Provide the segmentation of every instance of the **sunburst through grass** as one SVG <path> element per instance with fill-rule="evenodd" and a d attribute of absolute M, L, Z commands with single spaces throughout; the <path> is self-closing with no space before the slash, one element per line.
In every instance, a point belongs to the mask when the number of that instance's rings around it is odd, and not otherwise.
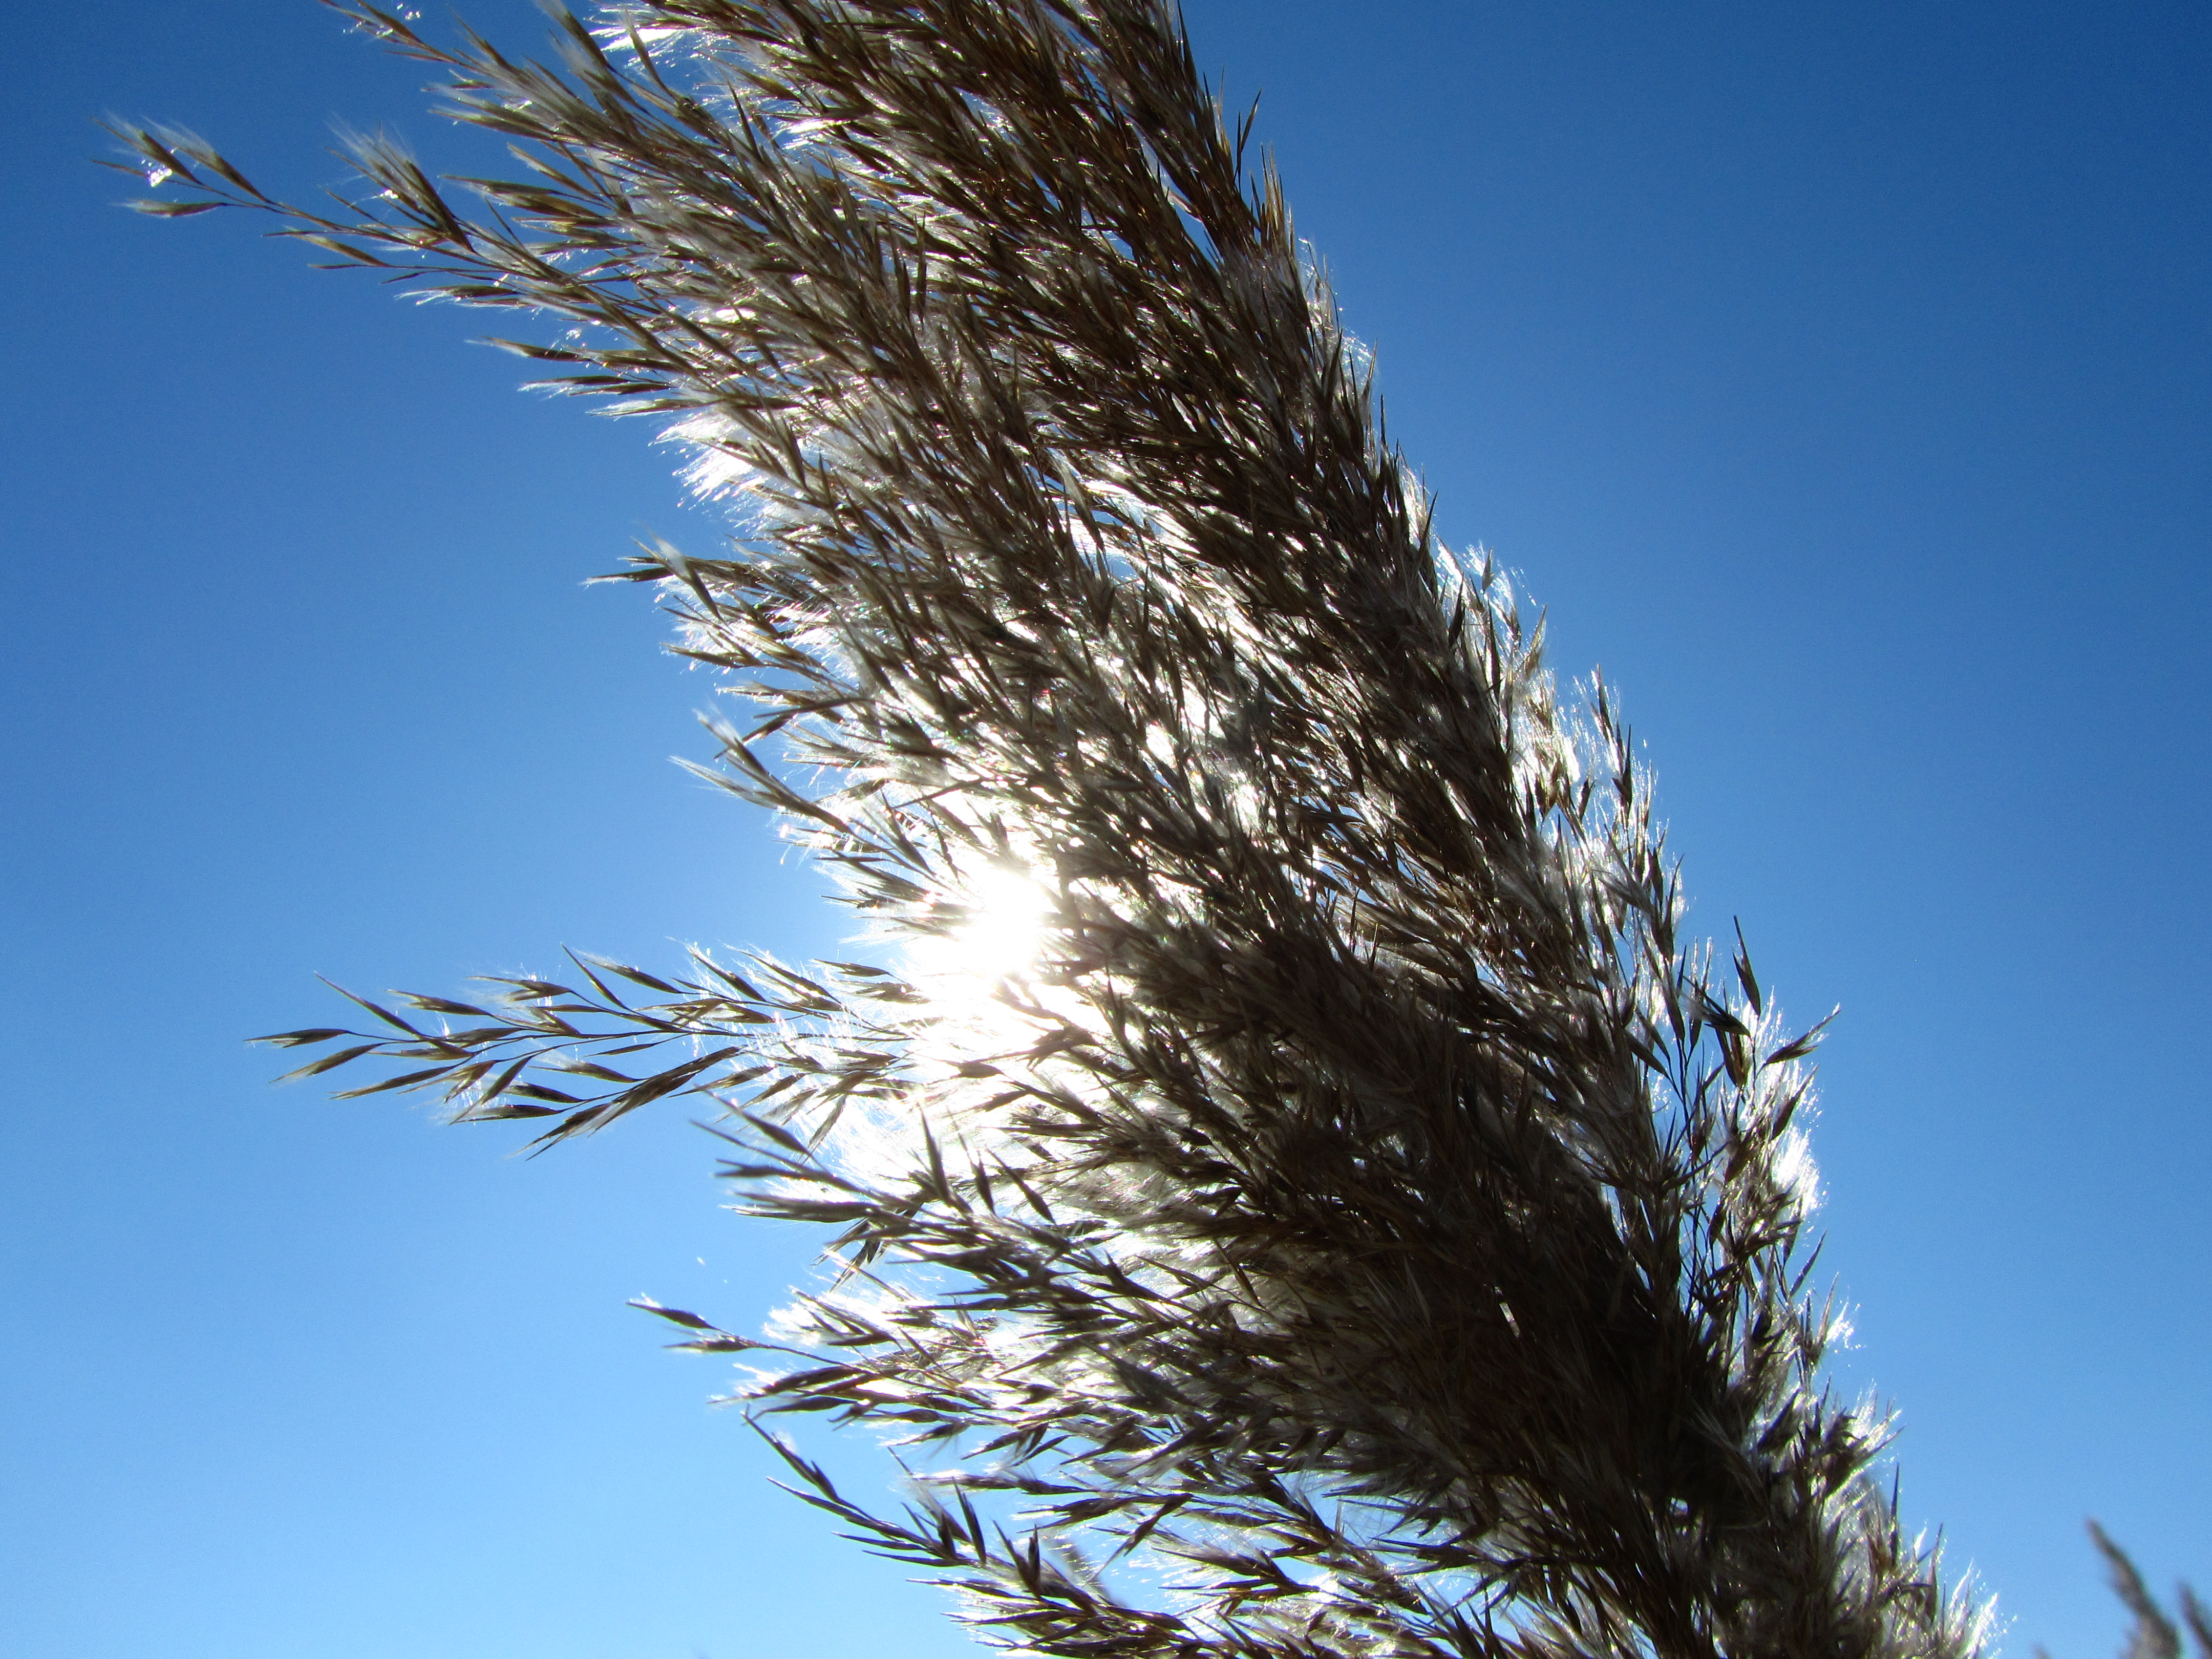
<path fill-rule="evenodd" d="M 919 934 L 906 942 L 908 963 L 915 981 L 954 1006 L 991 997 L 1010 980 L 1025 979 L 1034 972 L 1047 935 L 1054 903 L 1052 893 L 1023 865 L 995 861 L 983 865 L 966 878 L 963 890 L 941 910 L 956 918 L 944 932 Z"/>
<path fill-rule="evenodd" d="M 1029 866 L 1012 858 L 986 861 L 963 872 L 923 918 L 900 929 L 903 976 L 930 1011 L 913 1053 L 927 1069 L 954 1073 L 1024 1049 L 1033 1041 L 1051 1003 L 1066 999 L 1042 980 L 1055 902 L 1054 895 Z"/>
<path fill-rule="evenodd" d="M 518 146 L 534 172 L 446 188 L 389 142 L 362 143 L 362 209 L 287 207 L 196 138 L 132 132 L 165 215 L 234 204 L 284 216 L 289 234 L 456 301 L 556 319 L 519 350 L 704 452 L 739 533 L 713 558 L 647 548 L 628 574 L 661 586 L 690 657 L 726 673 L 757 718 L 718 732 L 729 787 L 782 813 L 904 960 L 805 968 L 696 956 L 677 977 L 581 957 L 572 982 L 510 978 L 483 1006 L 422 994 L 374 1012 L 380 1030 L 285 1032 L 284 1045 L 343 1044 L 303 1071 L 389 1058 L 387 1088 L 441 1091 L 467 1116 L 537 1119 L 550 1146 L 659 1100 L 704 1095 L 729 1106 L 744 1208 L 823 1225 L 883 1296 L 808 1299 L 789 1333 L 806 1358 L 746 1386 L 757 1411 L 822 1413 L 958 1457 L 900 1514 L 871 1513 L 791 1454 L 812 1496 L 878 1548 L 952 1586 L 987 1638 L 1030 1655 L 1440 1659 L 1972 1659 L 1984 1638 L 1974 1598 L 1947 1591 L 1872 1468 L 1882 1437 L 1824 1385 L 1836 1310 L 1811 1282 L 1811 1168 L 1796 1136 L 1814 1034 L 1788 1035 L 1751 968 L 1683 936 L 1681 890 L 1611 694 L 1563 698 L 1531 623 L 1488 560 L 1446 549 L 1269 172 L 1256 179 L 1160 0 L 635 0 L 592 27 L 562 13 L 558 65 L 521 64 L 471 36 L 447 50 L 370 5 L 352 14 L 398 52 L 450 70 L 449 109 Z M 715 1352 L 760 1346 L 664 1309 Z M 1020 1502 L 998 1528 L 970 1500 Z"/>

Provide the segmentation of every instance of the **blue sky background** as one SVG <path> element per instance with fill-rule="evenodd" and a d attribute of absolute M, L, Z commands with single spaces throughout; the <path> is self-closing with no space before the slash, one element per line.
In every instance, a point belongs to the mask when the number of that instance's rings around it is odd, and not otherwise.
<path fill-rule="evenodd" d="M 643 1291 L 746 1328 L 805 1273 L 806 1243 L 720 1212 L 708 1141 L 672 1114 L 532 1163 L 501 1127 L 449 1131 L 390 1101 L 330 1103 L 239 1038 L 332 1016 L 311 977 L 453 992 L 469 974 L 550 965 L 564 943 L 653 963 L 686 939 L 804 954 L 836 946 L 841 921 L 758 823 L 679 772 L 709 686 L 656 653 L 660 627 L 637 592 L 581 587 L 643 533 L 711 545 L 646 432 L 523 396 L 514 360 L 464 345 L 482 319 L 404 306 L 225 215 L 166 226 L 112 210 L 130 181 L 92 168 L 105 112 L 190 123 L 285 191 L 341 182 L 330 125 L 392 124 L 436 159 L 475 160 L 421 112 L 420 70 L 381 58 L 304 0 L 119 1 L 24 15 L 3 74 L 14 164 L 6 260 L 4 942 L 0 958 L 0 1650 L 46 1659 L 945 1656 L 973 1650 L 921 1591 L 764 1485 L 770 1461 L 714 1394 L 718 1362 L 671 1354 L 623 1299 Z M 1838 1381 L 1901 1407 L 1905 1505 L 2002 1593 L 2010 1653 L 2104 1659 L 2122 1624 L 2080 1527 L 2098 1514 L 2159 1583 L 2212 1583 L 2206 817 L 2212 14 L 2187 4 L 1413 4 L 1201 0 L 1189 13 L 1201 57 L 1260 119 L 1452 540 L 1489 543 L 1549 607 L 1558 666 L 1605 665 L 1648 748 L 1705 929 L 1741 915 L 1763 974 L 1802 1019 L 1844 1007 L 1823 1066 L 1829 1265 L 1861 1313 Z M 513 46 L 542 33 L 520 0 L 472 0 L 466 15 Z"/>

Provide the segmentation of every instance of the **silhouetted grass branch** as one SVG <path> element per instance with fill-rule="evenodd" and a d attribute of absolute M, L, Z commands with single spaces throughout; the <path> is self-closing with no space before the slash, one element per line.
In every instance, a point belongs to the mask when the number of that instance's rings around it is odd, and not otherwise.
<path fill-rule="evenodd" d="M 483 1002 L 362 1003 L 382 1030 L 294 1031 L 270 1040 L 404 1068 L 370 1087 L 441 1094 L 460 1118 L 544 1118 L 550 1144 L 661 1099 L 707 1094 L 729 1107 L 733 1176 L 756 1213 L 832 1227 L 842 1277 L 788 1316 L 803 1361 L 750 1387 L 758 1411 L 823 1413 L 953 1457 L 897 1517 L 857 1506 L 788 1450 L 801 1489 L 873 1547 L 956 1585 L 979 1630 L 1023 1651 L 1059 1655 L 1952 1656 L 1977 1651 L 1982 1625 L 1869 1477 L 1887 1431 L 1819 1380 L 1835 1316 L 1810 1285 L 1808 1034 L 1787 1032 L 1750 965 L 1680 937 L 1681 892 L 1610 693 L 1562 702 L 1504 576 L 1437 543 L 1427 499 L 1381 430 L 1366 362 L 1300 252 L 1273 173 L 1251 179 L 1170 12 L 1143 0 L 700 0 L 623 7 L 599 31 L 562 15 L 556 67 L 512 61 L 473 35 L 448 50 L 369 6 L 348 13 L 391 47 L 447 71 L 449 112 L 515 144 L 523 175 L 438 182 L 386 140 L 360 143 L 361 207 L 278 204 L 197 139 L 131 134 L 149 174 L 200 191 L 159 213 L 231 204 L 281 215 L 285 234 L 439 297 L 574 325 L 514 348 L 618 410 L 672 418 L 701 488 L 732 497 L 747 532 L 714 559 L 645 549 L 623 574 L 661 586 L 689 656 L 726 672 L 757 717 L 717 727 L 725 786 L 781 814 L 901 963 L 693 965 L 675 978 L 580 957 L 572 980 L 501 979 Z M 1023 960 L 978 965 L 972 946 L 1012 884 L 1036 934 Z M 688 1314 L 696 1346 L 747 1346 Z"/>
<path fill-rule="evenodd" d="M 2153 1597 L 2130 1557 L 2093 1520 L 2087 1525 L 2093 1541 L 2106 1561 L 2112 1586 L 2131 1615 L 2132 1622 L 2121 1659 L 2182 1659 L 2183 1649 L 2180 1630 Z M 2183 1619 L 2198 1649 L 2198 1659 L 2212 1659 L 2212 1616 L 2188 1584 L 2179 1586 L 2179 1599 Z"/>

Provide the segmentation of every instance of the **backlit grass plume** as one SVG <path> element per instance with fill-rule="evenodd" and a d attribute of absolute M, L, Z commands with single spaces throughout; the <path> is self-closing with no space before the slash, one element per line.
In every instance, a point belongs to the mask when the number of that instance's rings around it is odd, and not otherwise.
<path fill-rule="evenodd" d="M 436 182 L 388 143 L 358 146 L 366 204 L 319 212 L 277 204 L 196 139 L 131 134 L 174 215 L 228 203 L 278 213 L 292 235 L 441 296 L 574 325 L 518 346 L 574 391 L 671 422 L 741 531 L 714 558 L 651 550 L 626 574 L 661 586 L 690 657 L 727 672 L 756 714 L 719 732 L 722 781 L 784 815 L 884 945 L 877 962 L 793 969 L 698 957 L 680 976 L 580 958 L 574 975 L 499 981 L 482 1006 L 423 995 L 373 1010 L 381 1026 L 275 1038 L 404 1064 L 373 1088 L 441 1091 L 462 1119 L 535 1118 L 559 1142 L 667 1096 L 722 1102 L 750 1208 L 832 1229 L 837 1273 L 771 1346 L 667 1311 L 707 1350 L 763 1350 L 754 1404 L 885 1431 L 924 1474 L 903 1513 L 872 1514 L 788 1452 L 819 1501 L 874 1547 L 958 1588 L 962 1617 L 1019 1652 L 1071 1656 L 1954 1656 L 1978 1650 L 1976 1609 L 1945 1592 L 1869 1473 L 1884 1425 L 1828 1398 L 1818 1372 L 1834 1321 L 1808 1283 L 1806 1036 L 1785 1034 L 1750 966 L 1679 936 L 1680 890 L 1610 695 L 1562 702 L 1502 575 L 1434 538 L 1427 499 L 1381 432 L 1364 362 L 1297 245 L 1273 172 L 1251 179 L 1169 10 L 1150 0 L 690 0 L 562 21 L 557 68 L 514 61 L 473 36 L 449 52 L 374 9 L 351 14 L 394 49 L 449 70 L 451 112 L 515 142 L 520 177 Z"/>

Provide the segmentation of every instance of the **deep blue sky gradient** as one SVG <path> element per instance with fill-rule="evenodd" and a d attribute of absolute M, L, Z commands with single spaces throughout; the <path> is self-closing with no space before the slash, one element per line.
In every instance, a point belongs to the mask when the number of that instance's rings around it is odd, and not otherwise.
<path fill-rule="evenodd" d="M 623 1298 L 643 1291 L 747 1328 L 805 1271 L 805 1243 L 719 1212 L 710 1142 L 671 1114 L 532 1163 L 500 1127 L 450 1131 L 389 1100 L 330 1103 L 238 1039 L 335 1014 L 309 976 L 455 992 L 469 974 L 552 965 L 562 944 L 664 963 L 678 941 L 830 951 L 843 926 L 764 826 L 666 763 L 706 748 L 691 720 L 710 685 L 665 658 L 643 595 L 580 585 L 643 534 L 712 545 L 647 432 L 515 392 L 515 360 L 464 344 L 484 319 L 405 306 L 226 215 L 165 226 L 112 210 L 131 182 L 93 168 L 106 112 L 191 124 L 285 192 L 342 183 L 331 125 L 395 125 L 435 164 L 486 165 L 422 112 L 420 69 L 382 58 L 304 0 L 121 1 L 25 16 L 3 73 L 15 170 L 6 237 L 4 892 L 0 1075 L 0 1650 L 52 1659 L 957 1655 L 972 1650 L 918 1590 L 763 1483 L 771 1461 L 713 1395 L 718 1363 L 668 1354 Z M 1392 429 L 1440 496 L 1443 533 L 1492 546 L 1546 606 L 1562 673 L 1603 664 L 1647 746 L 1705 930 L 1742 918 L 1763 975 L 1803 1020 L 1844 1007 L 1823 1062 L 1827 1264 L 1861 1312 L 1837 1382 L 1898 1403 L 1905 1504 L 2001 1591 L 2011 1653 L 2103 1659 L 2121 1625 L 2079 1526 L 2097 1513 L 2160 1583 L 2212 1581 L 2207 1103 L 2207 561 L 2212 498 L 2212 16 L 2189 4 L 1371 4 L 1206 0 L 1190 9 L 1200 58 L 1259 120 L 1354 331 L 1376 348 Z M 510 46 L 543 33 L 520 0 L 465 10 Z"/>

